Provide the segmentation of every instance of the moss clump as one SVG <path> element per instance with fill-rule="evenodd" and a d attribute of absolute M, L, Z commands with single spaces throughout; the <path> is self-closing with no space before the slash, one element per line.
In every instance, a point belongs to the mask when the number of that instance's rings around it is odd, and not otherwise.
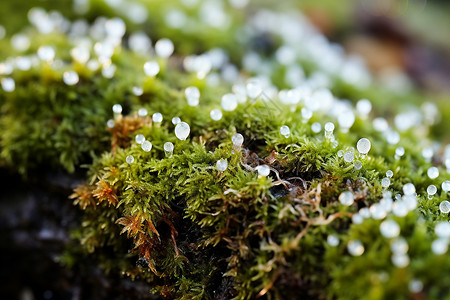
<path fill-rule="evenodd" d="M 442 165 L 443 149 L 436 150 L 427 136 L 430 130 L 430 113 L 414 110 L 412 117 L 419 115 L 421 120 L 405 127 L 400 133 L 355 111 L 351 103 L 365 95 L 404 102 L 410 95 L 398 96 L 371 84 L 366 69 L 336 52 L 318 35 L 294 47 L 286 32 L 258 24 L 244 37 L 257 39 L 264 45 L 249 53 L 240 52 L 244 42 L 216 67 L 204 56 L 181 57 L 183 50 L 168 59 L 133 53 L 119 42 L 85 37 L 90 42 L 89 51 L 98 69 L 71 58 L 71 39 L 62 33 L 38 34 L 32 27 L 28 31 L 37 35 L 25 52 L 10 52 L 34 63 L 31 68 L 15 68 L 11 74 L 1 74 L 15 79 L 15 91 L 0 90 L 1 163 L 24 174 L 46 167 L 72 172 L 83 163 L 89 163 L 86 183 L 75 189 L 72 198 L 85 213 L 82 225 L 73 235 L 80 241 L 83 253 L 96 253 L 104 270 L 146 281 L 152 291 L 173 299 L 249 299 L 260 297 L 271 299 L 321 298 L 354 299 L 378 299 L 415 297 L 446 298 L 450 291 L 450 256 L 444 251 L 448 244 L 445 234 L 436 229 L 436 224 L 448 224 L 448 214 L 440 212 L 439 206 L 447 197 L 447 190 L 428 198 L 426 190 L 431 183 L 439 187 L 449 178 Z M 300 51 L 316 41 L 327 54 L 334 53 L 343 65 L 361 76 L 342 75 L 338 69 L 331 70 L 310 50 L 309 56 Z M 173 39 L 189 51 L 227 44 L 228 34 L 238 32 L 234 29 L 202 44 L 196 38 L 183 44 L 183 34 Z M 333 132 L 313 129 L 312 124 L 334 122 L 344 111 L 356 119 L 349 129 L 338 125 Z M 232 90 L 237 99 L 236 109 L 225 109 L 220 120 L 211 120 L 210 111 L 220 107 L 221 97 Z M 188 140 L 179 140 L 174 133 L 173 117 L 179 117 L 191 126 Z M 187 86 L 198 86 L 201 95 L 200 106 L 190 107 L 183 96 Z M 293 63 L 298 69 L 292 70 L 275 49 L 282 45 L 300 53 Z M 54 61 L 37 60 L 33 56 L 42 44 L 53 46 L 57 53 Z M 155 77 L 145 76 L 142 67 L 148 59 L 157 60 L 161 69 Z M 361 137 L 370 138 L 372 148 L 366 157 L 353 148 Z M 81 79 L 70 87 L 62 82 L 63 72 L 75 70 Z M 144 151 L 135 138 L 139 133 L 153 144 L 151 151 Z M 240 73 L 226 60 L 243 59 L 244 70 Z M 431 166 L 438 166 L 441 175 L 433 180 L 426 173 Z M 262 11 L 258 16 L 281 20 L 285 15 Z M 244 136 L 244 145 L 233 145 L 232 136 L 238 132 Z M 353 198 L 346 206 L 339 199 L 342 192 L 350 192 Z M 174 144 L 174 154 L 165 153 L 163 146 L 167 141 Z M 228 164 L 225 171 L 217 171 L 216 162 L 225 159 Z M 163 122 L 153 122 L 150 115 L 156 112 L 163 113 Z M 381 184 L 388 169 L 394 172 L 389 184 Z M 387 219 L 399 226 L 383 233 Z M 264 165 L 271 169 L 269 176 L 259 174 L 258 169 Z M 237 17 L 231 23 L 242 29 L 248 26 Z M 114 115 L 110 107 L 119 103 L 124 110 Z M 288 137 L 280 134 L 281 125 L 291 128 Z M 403 242 L 408 249 L 399 250 L 392 245 Z M 104 70 L 111 66 L 116 68 L 113 77 Z M 75 258 L 68 254 L 64 261 L 73 263 Z M 290 16 L 286 24 L 295 24 L 295 17 Z M 353 160 L 342 156 L 348 152 L 353 153 Z M 411 194 L 406 188 L 412 183 L 415 190 Z M 383 104 L 378 104 L 375 111 L 383 111 Z M 133 91 L 134 86 L 142 88 L 142 93 Z M 287 76 L 298 70 L 301 76 Z M 216 35 L 212 29 L 203 36 Z M 418 149 L 419 142 L 430 147 Z M 137 112 L 144 107 L 149 115 Z M 103 47 L 112 52 L 105 56 Z M 389 111 L 395 115 L 396 106 Z"/>

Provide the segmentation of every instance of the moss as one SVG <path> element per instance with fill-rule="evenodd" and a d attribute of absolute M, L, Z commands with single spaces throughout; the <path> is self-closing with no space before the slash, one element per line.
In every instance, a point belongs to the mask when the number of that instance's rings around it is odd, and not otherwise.
<path fill-rule="evenodd" d="M 149 56 L 139 56 L 119 45 L 110 61 L 117 66 L 117 73 L 110 79 L 70 59 L 70 39 L 63 34 L 40 35 L 32 28 L 26 29 L 35 35 L 27 54 L 34 54 L 41 44 L 53 45 L 64 63 L 60 69 L 41 61 L 28 71 L 13 71 L 16 89 L 11 93 L 0 90 L 0 160 L 2 164 L 25 175 L 45 169 L 75 171 L 85 164 L 88 170 L 85 183 L 74 190 L 71 197 L 84 213 L 83 222 L 72 238 L 81 244 L 69 249 L 63 261 L 73 265 L 84 255 L 95 255 L 104 270 L 147 282 L 152 291 L 172 299 L 252 299 L 258 297 L 270 299 L 296 299 L 307 298 L 330 299 L 401 299 L 410 297 L 445 298 L 449 293 L 450 256 L 435 254 L 430 247 L 437 237 L 433 231 L 437 222 L 450 220 L 438 210 L 439 203 L 448 197 L 445 191 L 428 200 L 426 189 L 431 184 L 439 186 L 450 177 L 441 166 L 442 155 L 436 153 L 434 162 L 424 159 L 420 145 L 431 145 L 430 126 L 426 122 L 399 134 L 406 154 L 396 159 L 395 152 L 399 145 L 388 143 L 385 135 L 375 130 L 371 120 L 357 116 L 349 133 L 336 126 L 334 140 L 310 129 L 313 122 L 324 123 L 336 120 L 332 113 L 317 111 L 309 121 L 300 116 L 306 102 L 290 105 L 268 97 L 246 101 L 217 121 L 210 119 L 210 110 L 219 107 L 220 98 L 232 88 L 227 81 L 220 79 L 216 85 L 184 70 L 180 65 L 182 55 L 220 46 L 230 50 L 234 46 L 235 34 L 245 25 L 239 12 L 235 14 L 229 31 L 220 33 L 214 29 L 180 34 L 164 26 L 149 30 L 152 38 L 165 34 L 173 36 L 179 52 L 168 60 L 158 58 L 162 71 L 154 78 L 145 77 L 141 68 Z M 397 221 L 402 236 L 409 245 L 409 265 L 402 267 L 393 265 L 390 241 L 380 233 L 380 218 L 365 217 L 360 223 L 353 220 L 363 210 L 374 209 L 388 191 L 401 196 L 405 183 L 413 183 L 417 192 L 418 207 L 401 217 L 389 213 L 387 218 Z M 345 107 L 365 96 L 374 100 L 375 114 L 387 110 L 394 117 L 405 102 L 419 103 L 420 94 L 393 94 L 375 84 L 357 88 L 335 76 L 329 75 L 331 89 L 336 96 L 348 98 L 348 102 L 339 100 Z M 276 61 L 274 51 L 282 42 L 282 37 L 274 36 L 255 49 L 271 69 L 273 82 L 280 88 L 290 87 L 284 78 L 287 69 Z M 354 153 L 363 166 L 359 168 L 343 159 L 339 151 L 351 151 L 361 137 L 370 138 L 373 147 L 367 157 Z M 184 87 L 196 85 L 201 91 L 200 106 L 188 107 L 183 95 Z M 174 134 L 173 117 L 179 117 L 191 126 L 188 140 L 178 140 Z M 109 15 L 118 13 L 100 1 L 94 1 L 88 19 L 99 13 Z M 65 70 L 76 70 L 81 81 L 73 87 L 62 84 L 62 75 Z M 247 42 L 241 42 L 230 52 L 231 60 L 239 61 L 246 55 Z M 163 123 L 156 123 L 148 116 L 138 116 L 139 108 L 163 114 Z M 136 134 L 143 134 L 153 145 L 152 151 L 146 152 L 135 141 Z M 347 247 L 350 241 L 360 241 L 364 247 L 363 255 L 351 255 Z M 164 1 L 154 1 L 154 10 L 163 13 L 152 21 L 161 24 L 166 7 Z M 345 207 L 338 198 L 345 191 L 352 191 L 355 203 Z M 316 60 L 303 62 L 308 76 L 321 69 Z M 440 166 L 441 176 L 435 179 L 427 177 L 426 172 L 431 165 Z M 380 184 L 387 170 L 393 170 L 392 184 L 387 189 Z M 232 145 L 232 135 L 240 132 L 245 138 L 241 148 Z M 270 165 L 270 176 L 258 176 L 257 166 Z M 218 172 L 215 163 L 220 159 L 227 159 L 228 169 Z M 163 148 L 164 142 L 172 142 L 175 146 L 173 155 L 166 154 Z M 409 284 L 417 279 L 423 283 L 423 289 L 410 291 Z M 290 137 L 281 136 L 279 129 L 282 125 L 290 126 Z M 114 115 L 111 108 L 115 104 L 122 104 L 123 114 Z M 330 245 L 326 239 L 331 235 L 339 237 L 339 245 Z M 132 93 L 132 86 L 141 86 L 144 94 L 137 96 Z M 242 75 L 258 75 L 255 70 L 243 70 Z M 146 26 L 130 25 L 131 30 L 143 30 Z M 18 54 L 8 48 L 3 57 Z M 114 126 L 106 127 L 108 119 L 114 119 Z M 131 154 L 135 160 L 132 164 L 125 161 Z M 399 105 L 390 105 L 393 99 L 398 100 Z"/>

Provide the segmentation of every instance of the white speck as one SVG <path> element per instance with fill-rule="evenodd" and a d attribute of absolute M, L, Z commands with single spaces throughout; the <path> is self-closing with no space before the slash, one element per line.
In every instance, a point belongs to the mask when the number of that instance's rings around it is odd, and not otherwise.
<path fill-rule="evenodd" d="M 429 185 L 427 188 L 427 194 L 430 195 L 435 195 L 437 191 L 437 187 L 434 185 Z"/>
<path fill-rule="evenodd" d="M 137 136 L 136 134 L 135 140 L 137 144 L 142 144 L 146 139 L 144 135 L 140 134 L 138 134 Z"/>
<path fill-rule="evenodd" d="M 447 221 L 442 221 L 438 223 L 437 223 L 435 227 L 435 232 L 438 237 L 441 238 L 449 240 L 450 238 L 450 223 Z"/>
<path fill-rule="evenodd" d="M 224 111 L 231 111 L 235 110 L 238 104 L 236 95 L 230 93 L 224 95 L 221 100 L 221 105 Z"/>
<path fill-rule="evenodd" d="M 280 134 L 287 138 L 290 136 L 290 128 L 288 126 L 284 125 L 280 128 Z"/>
<path fill-rule="evenodd" d="M 386 177 L 391 178 L 393 177 L 393 171 L 392 170 L 388 170 L 386 173 Z"/>
<path fill-rule="evenodd" d="M 158 113 L 154 113 L 152 116 L 152 118 L 153 122 L 157 123 L 161 123 L 163 119 L 163 118 L 162 114 L 157 112 Z"/>
<path fill-rule="evenodd" d="M 122 106 L 120 104 L 117 104 L 113 105 L 112 109 L 114 113 L 120 114 L 122 111 Z"/>
<path fill-rule="evenodd" d="M 189 135 L 190 131 L 190 126 L 185 122 L 181 122 L 177 124 L 175 128 L 175 134 L 178 139 L 182 140 L 186 140 Z"/>
<path fill-rule="evenodd" d="M 370 151 L 371 147 L 371 142 L 366 138 L 361 138 L 357 143 L 357 150 L 362 154 L 366 154 Z"/>
<path fill-rule="evenodd" d="M 159 72 L 160 71 L 160 67 L 158 63 L 159 62 L 153 61 L 149 61 L 144 64 L 144 73 L 148 76 L 152 77 L 156 76 Z"/>
<path fill-rule="evenodd" d="M 181 122 L 181 119 L 178 117 L 173 117 L 172 120 L 172 124 L 175 125 L 176 125 Z"/>
<path fill-rule="evenodd" d="M 335 235 L 331 235 L 333 234 L 329 235 L 328 234 L 327 241 L 328 245 L 332 246 L 330 247 L 335 247 L 339 245 L 339 238 Z"/>
<path fill-rule="evenodd" d="M 346 206 L 349 206 L 353 204 L 354 202 L 354 196 L 352 192 L 350 191 L 345 191 L 340 194 L 339 199 L 340 203 Z"/>
<path fill-rule="evenodd" d="M 198 88 L 194 86 L 190 86 L 185 89 L 185 96 L 187 100 L 189 106 L 198 106 L 199 102 L 200 94 L 200 92 Z"/>
<path fill-rule="evenodd" d="M 395 151 L 395 154 L 397 158 L 401 157 L 405 154 L 405 150 L 404 147 L 397 147 Z"/>
<path fill-rule="evenodd" d="M 147 141 L 143 141 L 141 145 L 142 150 L 146 151 L 144 152 L 149 152 L 152 148 L 152 143 L 150 141 L 146 140 Z"/>
<path fill-rule="evenodd" d="M 140 87 L 135 86 L 133 87 L 132 88 L 132 93 L 136 96 L 141 96 L 143 93 L 143 89 Z"/>
<path fill-rule="evenodd" d="M 112 128 L 116 125 L 115 124 L 114 120 L 111 119 L 107 121 L 107 126 L 108 128 Z"/>
<path fill-rule="evenodd" d="M 126 157 L 126 161 L 128 164 L 132 164 L 134 161 L 134 157 L 131 155 L 130 155 Z"/>
<path fill-rule="evenodd" d="M 431 248 L 433 253 L 438 255 L 442 255 L 446 253 L 448 249 L 448 240 L 440 238 L 432 242 Z"/>
<path fill-rule="evenodd" d="M 447 214 L 450 212 L 450 202 L 446 200 L 445 200 L 440 203 L 439 208 L 442 213 Z"/>
<path fill-rule="evenodd" d="M 78 74 L 74 71 L 68 71 L 63 73 L 63 79 L 64 83 L 70 86 L 77 84 L 79 80 L 79 78 Z"/>
<path fill-rule="evenodd" d="M 403 237 L 399 237 L 391 241 L 390 246 L 391 251 L 395 254 L 403 254 L 407 253 L 409 248 L 408 244 L 404 238 Z"/>
<path fill-rule="evenodd" d="M 386 238 L 394 238 L 399 236 L 400 232 L 400 227 L 397 222 L 396 222 L 393 220 L 384 220 L 380 225 L 380 231 L 382 235 Z"/>
<path fill-rule="evenodd" d="M 348 252 L 353 256 L 361 256 L 364 252 L 365 250 L 363 245 L 360 241 L 356 240 L 354 241 L 349 241 L 347 247 Z"/>
<path fill-rule="evenodd" d="M 311 130 L 315 133 L 319 133 L 321 131 L 321 127 L 322 127 L 320 123 L 316 122 L 311 125 Z"/>
<path fill-rule="evenodd" d="M 217 170 L 220 171 L 225 171 L 227 169 L 228 165 L 228 163 L 226 159 L 221 159 L 217 161 L 216 166 Z"/>
<path fill-rule="evenodd" d="M 167 58 L 173 54 L 174 50 L 174 46 L 173 42 L 169 39 L 165 38 L 158 40 L 155 45 L 155 49 L 156 55 L 163 58 Z"/>
<path fill-rule="evenodd" d="M 51 61 L 54 59 L 55 55 L 55 51 L 53 47 L 49 46 L 40 46 L 37 53 L 40 60 L 45 61 Z"/>
<path fill-rule="evenodd" d="M 406 254 L 394 254 L 392 257 L 392 262 L 395 266 L 399 268 L 403 268 L 409 265 L 410 260 L 408 255 Z"/>
<path fill-rule="evenodd" d="M 265 177 L 269 175 L 270 174 L 270 170 L 269 166 L 265 165 L 260 165 L 255 168 L 257 171 L 259 176 L 261 176 Z"/>
<path fill-rule="evenodd" d="M 210 115 L 211 119 L 215 121 L 219 121 L 223 116 L 223 114 L 221 110 L 219 109 L 214 109 L 210 111 Z"/>
<path fill-rule="evenodd" d="M 344 161 L 348 162 L 349 163 L 353 162 L 354 158 L 354 155 L 352 151 L 347 151 L 347 153 L 346 151 L 344 155 L 343 158 L 344 156 Z"/>
<path fill-rule="evenodd" d="M 15 82 L 13 78 L 7 77 L 8 78 L 3 78 L 1 79 L 1 83 L 2 89 L 6 92 L 13 92 L 15 89 Z"/>
<path fill-rule="evenodd" d="M 233 135 L 232 139 L 232 143 L 235 148 L 237 148 L 241 147 L 244 141 L 244 137 L 239 133 L 237 133 Z"/>
<path fill-rule="evenodd" d="M 143 117 L 147 116 L 148 112 L 147 109 L 143 108 L 140 108 L 138 111 L 138 116 Z"/>
<path fill-rule="evenodd" d="M 391 183 L 389 178 L 386 177 L 381 180 L 381 184 L 384 188 L 388 188 L 390 186 L 390 182 Z"/>
<path fill-rule="evenodd" d="M 408 183 L 404 185 L 403 188 L 404 195 L 413 195 L 416 191 L 414 184 L 410 183 Z"/>
<path fill-rule="evenodd" d="M 413 279 L 409 282 L 408 287 L 409 291 L 413 293 L 417 293 L 421 292 L 423 288 L 423 282 L 417 279 Z"/>

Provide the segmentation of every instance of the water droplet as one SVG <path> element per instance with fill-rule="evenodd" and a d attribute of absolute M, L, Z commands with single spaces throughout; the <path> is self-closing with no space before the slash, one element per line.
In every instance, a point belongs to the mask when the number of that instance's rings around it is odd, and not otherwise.
<path fill-rule="evenodd" d="M 450 190 L 450 181 L 444 181 L 441 186 L 443 191 L 445 192 L 449 192 Z"/>
<path fill-rule="evenodd" d="M 362 154 L 367 154 L 370 150 L 371 146 L 371 142 L 366 138 L 361 138 L 357 143 L 357 150 Z"/>
<path fill-rule="evenodd" d="M 173 117 L 172 120 L 172 124 L 175 125 L 176 125 L 181 122 L 181 119 L 178 117 Z"/>
<path fill-rule="evenodd" d="M 175 128 L 175 134 L 178 139 L 182 140 L 186 140 L 189 135 L 190 131 L 190 126 L 185 122 L 181 122 L 177 124 Z"/>
<path fill-rule="evenodd" d="M 235 110 L 238 104 L 236 95 L 229 93 L 230 94 L 226 94 L 222 97 L 221 104 L 223 110 L 227 111 L 231 111 Z"/>
<path fill-rule="evenodd" d="M 349 206 L 353 204 L 354 202 L 354 196 L 352 192 L 350 191 L 345 191 L 340 194 L 339 199 L 340 203 L 346 206 Z"/>
<path fill-rule="evenodd" d="M 326 130 L 324 131 L 333 132 L 335 128 L 335 127 L 334 123 L 330 122 L 327 122 L 325 125 L 324 129 Z"/>
<path fill-rule="evenodd" d="M 290 128 L 288 126 L 284 125 L 280 128 L 280 134 L 287 138 L 290 136 Z"/>
<path fill-rule="evenodd" d="M 63 80 L 65 84 L 69 85 L 69 86 L 77 84 L 79 80 L 79 78 L 78 74 L 74 71 L 66 71 L 68 72 L 64 72 L 63 76 Z"/>
<path fill-rule="evenodd" d="M 379 203 L 374 203 L 376 204 L 371 205 L 370 210 L 369 208 L 372 218 L 373 218 L 377 220 L 383 219 L 386 217 L 387 213 L 384 206 Z"/>
<path fill-rule="evenodd" d="M 435 195 L 437 191 L 437 187 L 434 185 L 429 185 L 427 188 L 427 194 L 431 196 Z"/>
<path fill-rule="evenodd" d="M 144 135 L 140 134 L 138 134 L 137 136 L 136 134 L 135 140 L 137 144 L 142 144 L 146 139 Z"/>
<path fill-rule="evenodd" d="M 394 254 L 392 257 L 392 262 L 395 266 L 399 268 L 403 268 L 409 265 L 410 260 L 408 255 L 406 254 Z"/>
<path fill-rule="evenodd" d="M 226 159 L 221 159 L 217 161 L 216 166 L 217 170 L 222 172 L 226 170 L 228 166 L 228 163 Z"/>
<path fill-rule="evenodd" d="M 71 53 L 72 59 L 82 64 L 86 64 L 89 60 L 90 56 L 90 49 L 84 46 L 77 46 L 71 50 Z"/>
<path fill-rule="evenodd" d="M 328 235 L 327 239 L 327 243 L 332 247 L 335 247 L 339 245 L 339 239 L 336 235 L 330 234 L 332 235 Z"/>
<path fill-rule="evenodd" d="M 386 177 L 381 180 L 381 184 L 384 188 L 388 188 L 390 186 L 390 182 L 391 183 L 389 178 Z"/>
<path fill-rule="evenodd" d="M 449 240 L 440 238 L 438 239 L 433 241 L 432 245 L 431 246 L 432 252 L 437 255 L 442 255 L 446 253 L 448 249 L 448 241 Z"/>
<path fill-rule="evenodd" d="M 219 121 L 223 116 L 223 114 L 221 110 L 219 109 L 214 109 L 210 111 L 210 115 L 211 119 L 215 121 Z"/>
<path fill-rule="evenodd" d="M 147 109 L 143 108 L 140 108 L 138 111 L 138 116 L 143 117 L 147 116 L 148 112 Z"/>
<path fill-rule="evenodd" d="M 406 254 L 409 248 L 408 244 L 404 238 L 403 237 L 399 237 L 391 241 L 390 246 L 391 251 L 395 254 Z"/>
<path fill-rule="evenodd" d="M 352 151 L 347 151 L 347 153 L 346 151 L 344 155 L 343 158 L 344 156 L 344 161 L 348 162 L 349 163 L 353 162 L 354 158 L 354 155 Z"/>
<path fill-rule="evenodd" d="M 130 155 L 126 157 L 126 161 L 128 164 L 132 164 L 134 161 L 134 157 L 131 155 Z"/>
<path fill-rule="evenodd" d="M 15 82 L 13 78 L 8 77 L 6 78 L 2 78 L 1 81 L 2 89 L 6 92 L 13 92 L 15 89 Z"/>
<path fill-rule="evenodd" d="M 316 122 L 311 125 L 311 130 L 315 133 L 320 133 L 320 132 L 322 128 L 320 127 L 322 127 L 320 123 Z"/>
<path fill-rule="evenodd" d="M 392 211 L 395 216 L 400 217 L 405 217 L 408 213 L 409 211 L 407 205 L 402 201 L 398 201 L 398 200 L 393 204 L 392 209 Z"/>
<path fill-rule="evenodd" d="M 338 114 L 338 122 L 340 127 L 343 132 L 348 132 L 349 128 L 351 128 L 355 121 L 355 116 L 352 110 L 347 110 Z"/>
<path fill-rule="evenodd" d="M 339 157 L 343 157 L 344 155 L 344 151 L 343 150 L 339 150 L 337 153 L 338 158 Z"/>
<path fill-rule="evenodd" d="M 404 185 L 403 188 L 404 195 L 413 195 L 416 191 L 414 184 L 410 183 L 408 183 Z"/>
<path fill-rule="evenodd" d="M 393 177 L 393 171 L 392 170 L 388 170 L 386 173 L 386 177 L 391 178 Z"/>
<path fill-rule="evenodd" d="M 364 220 L 363 216 L 358 213 L 356 213 L 352 215 L 352 223 L 357 224 L 361 224 Z"/>
<path fill-rule="evenodd" d="M 143 89 L 140 87 L 135 86 L 133 87 L 132 88 L 132 92 L 135 96 L 139 96 L 143 95 Z"/>
<path fill-rule="evenodd" d="M 445 200 L 440 203 L 439 208 L 442 213 L 447 214 L 450 212 L 450 202 L 446 200 Z"/>
<path fill-rule="evenodd" d="M 304 123 L 308 122 L 308 121 L 313 115 L 313 111 L 307 108 L 302 108 L 301 111 L 301 113 L 303 120 Z M 334 131 L 334 128 L 333 129 Z"/>
<path fill-rule="evenodd" d="M 354 162 L 354 167 L 356 170 L 360 170 L 362 167 L 363 166 L 361 161 L 358 160 Z"/>
<path fill-rule="evenodd" d="M 152 143 L 150 141 L 146 140 L 147 141 L 143 141 L 141 145 L 142 150 L 146 151 L 144 152 L 149 152 L 152 148 Z"/>
<path fill-rule="evenodd" d="M 246 84 L 246 88 L 247 94 L 250 98 L 254 99 L 258 97 L 262 92 L 262 88 L 260 84 L 256 80 L 252 81 L 254 80 L 250 81 Z"/>
<path fill-rule="evenodd" d="M 354 241 L 349 241 L 347 247 L 348 252 L 353 256 L 361 256 L 364 252 L 365 250 L 363 245 L 360 241 L 356 240 Z"/>
<path fill-rule="evenodd" d="M 367 99 L 362 99 L 357 102 L 356 107 L 357 112 L 361 115 L 361 117 L 365 118 L 368 116 L 372 109 L 372 105 L 370 101 Z"/>
<path fill-rule="evenodd" d="M 163 58 L 167 58 L 173 54 L 174 50 L 174 46 L 173 42 L 170 39 L 164 38 L 159 40 L 155 43 L 155 49 L 156 55 Z"/>
<path fill-rule="evenodd" d="M 198 106 L 199 102 L 200 94 L 200 92 L 198 88 L 194 86 L 190 86 L 185 89 L 185 96 L 187 100 L 189 106 Z"/>
<path fill-rule="evenodd" d="M 242 145 L 244 141 L 244 137 L 239 133 L 237 133 L 233 135 L 232 139 L 232 143 L 234 148 L 240 148 Z"/>
<path fill-rule="evenodd" d="M 49 46 L 40 46 L 37 53 L 40 60 L 49 62 L 53 60 L 55 56 L 55 51 L 53 47 Z"/>
<path fill-rule="evenodd" d="M 119 114 L 122 112 L 122 106 L 120 104 L 117 104 L 113 105 L 112 109 L 114 113 Z"/>
<path fill-rule="evenodd" d="M 158 63 L 155 61 L 149 61 L 144 64 L 144 73 L 148 76 L 152 77 L 156 76 L 159 72 L 160 71 L 160 67 Z"/>
<path fill-rule="evenodd" d="M 386 238 L 394 238 L 399 236 L 400 232 L 400 227 L 397 222 L 396 222 L 393 220 L 384 220 L 380 225 L 380 231 L 382 235 Z"/>
<path fill-rule="evenodd" d="M 397 149 L 396 147 L 395 154 L 395 155 L 397 159 L 401 157 L 405 154 L 405 150 L 404 147 L 398 147 Z"/>
<path fill-rule="evenodd" d="M 265 177 L 269 175 L 270 174 L 270 170 L 269 166 L 265 165 L 260 165 L 255 168 L 258 173 L 259 176 L 261 176 Z"/>
<path fill-rule="evenodd" d="M 113 78 L 115 73 L 117 69 L 116 65 L 114 64 L 104 64 L 102 67 L 102 76 L 106 78 Z"/>
<path fill-rule="evenodd" d="M 171 157 L 173 153 L 174 147 L 173 143 L 169 142 L 166 142 L 164 145 L 164 149 L 166 156 Z"/>
<path fill-rule="evenodd" d="M 423 289 L 423 285 L 422 281 L 421 281 L 417 279 L 413 279 L 409 282 L 408 287 L 409 291 L 413 293 L 418 293 L 422 291 Z"/>
<path fill-rule="evenodd" d="M 162 114 L 157 112 L 158 113 L 154 113 L 152 116 L 152 118 L 153 122 L 157 123 L 161 123 L 163 119 L 163 118 Z"/>
<path fill-rule="evenodd" d="M 450 223 L 447 221 L 440 221 L 442 222 L 438 222 L 435 227 L 435 232 L 438 237 L 441 238 L 449 240 L 450 238 Z"/>

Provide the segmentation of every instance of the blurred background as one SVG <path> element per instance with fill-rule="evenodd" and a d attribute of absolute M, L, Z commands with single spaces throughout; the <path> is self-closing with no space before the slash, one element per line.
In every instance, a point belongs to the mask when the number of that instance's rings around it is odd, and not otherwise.
<path fill-rule="evenodd" d="M 450 2 L 445 0 L 306 0 L 297 1 L 245 0 L 22 0 L 18 1 L 2 0 L 0 4 L 0 42 L 11 37 L 30 26 L 30 8 L 41 7 L 50 13 L 57 10 L 70 21 L 84 20 L 78 24 L 94 24 L 99 16 L 123 18 L 129 31 L 146 32 L 154 41 L 162 37 L 168 37 L 174 41 L 177 55 L 200 53 L 213 47 L 222 47 L 228 51 L 231 60 L 241 68 L 245 63 L 245 54 L 249 47 L 262 55 L 271 55 L 277 42 L 274 37 L 262 35 L 251 41 L 239 41 L 240 26 L 259 9 L 291 13 L 296 11 L 307 19 L 332 42 L 341 45 L 347 54 L 363 58 L 376 83 L 372 86 L 358 90 L 343 86 L 339 89 L 340 95 L 355 102 L 363 97 L 371 99 L 375 113 L 389 119 L 402 110 L 431 103 L 437 112 L 432 119 L 431 136 L 443 144 L 450 142 Z M 148 294 L 145 285 L 102 272 L 95 263 L 88 261 L 69 270 L 60 263 L 65 247 L 70 243 L 70 230 L 78 225 L 79 215 L 67 198 L 67 193 L 78 179 L 57 174 L 47 180 L 51 185 L 46 186 L 39 182 L 23 182 L 21 178 L 0 170 L 1 185 L 14 187 L 2 195 L 0 203 L 0 261 L 2 268 L 0 275 L 0 295 L 2 299 L 82 299 L 104 299 L 108 298 L 121 299 L 155 298 Z M 216 20 L 220 18 L 221 9 L 233 17 L 229 27 L 213 26 L 207 30 L 200 25 L 192 30 L 182 28 L 186 19 L 194 20 L 203 18 L 208 21 L 208 16 L 202 15 L 202 6 L 219 6 Z M 6 59 L 11 51 L 9 44 L 0 43 L 0 60 Z"/>

